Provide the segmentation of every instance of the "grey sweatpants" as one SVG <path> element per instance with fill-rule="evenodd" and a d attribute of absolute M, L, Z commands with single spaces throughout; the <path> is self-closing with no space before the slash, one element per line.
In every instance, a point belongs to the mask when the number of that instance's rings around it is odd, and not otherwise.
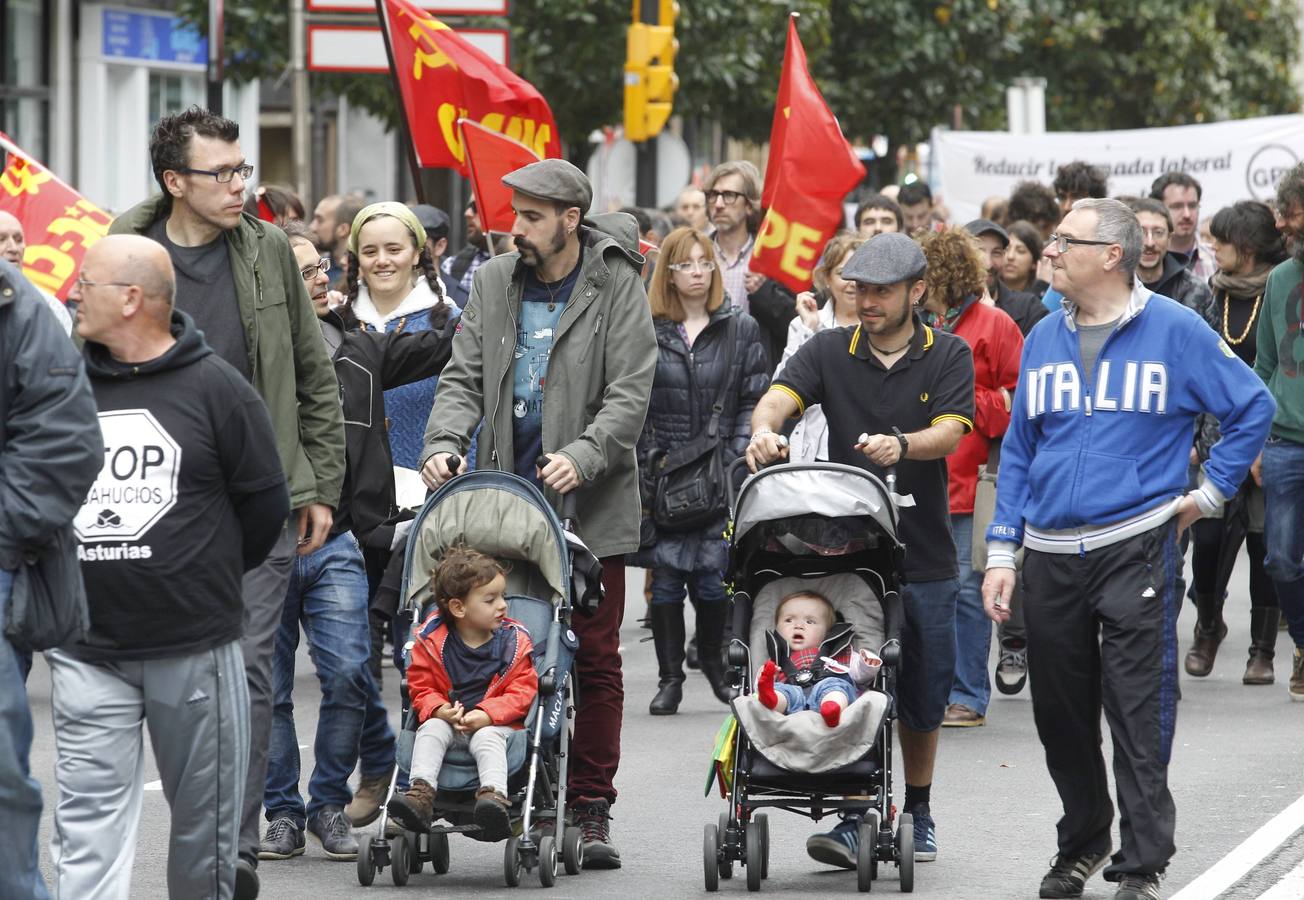
<path fill-rule="evenodd" d="M 456 742 L 468 747 L 476 762 L 480 786 L 493 788 L 503 795 L 507 794 L 507 772 L 506 749 L 508 738 L 514 729 L 504 726 L 487 726 L 479 729 L 469 736 L 456 732 L 448 722 L 432 717 L 419 727 L 415 737 L 410 774 L 411 780 L 422 779 L 432 786 L 437 783 L 438 774 L 448 747 Z"/>
<path fill-rule="evenodd" d="M 260 835 L 259 830 L 270 748 L 273 702 L 272 669 L 276 635 L 281 621 L 288 586 L 297 552 L 295 518 L 292 514 L 270 554 L 262 564 L 244 575 L 242 589 L 245 607 L 242 645 L 249 698 L 249 758 L 239 836 L 239 855 L 256 866 Z"/>
<path fill-rule="evenodd" d="M 56 772 L 59 794 L 51 843 L 56 897 L 65 900 L 126 900 L 129 896 L 144 782 L 143 724 L 147 724 L 164 794 L 172 810 L 167 875 L 169 897 L 226 900 L 234 895 L 236 849 L 248 748 L 248 701 L 240 643 L 233 641 L 210 651 L 166 659 L 98 664 L 83 662 L 59 650 L 47 652 L 53 691 L 52 704 L 57 749 Z"/>

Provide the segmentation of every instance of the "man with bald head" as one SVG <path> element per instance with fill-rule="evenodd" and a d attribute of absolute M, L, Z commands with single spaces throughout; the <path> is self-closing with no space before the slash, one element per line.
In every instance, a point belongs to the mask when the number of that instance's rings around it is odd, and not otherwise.
<path fill-rule="evenodd" d="M 23 225 L 17 218 L 7 211 L 0 210 L 0 256 L 21 271 L 26 243 Z M 37 288 L 46 305 L 54 314 L 66 335 L 71 333 L 71 317 L 63 303 L 56 298 Z"/>
<path fill-rule="evenodd" d="M 249 705 L 240 640 L 243 620 L 242 577 L 267 557 L 289 512 L 289 496 L 269 415 L 253 386 L 209 347 L 189 316 L 173 307 L 176 284 L 172 261 L 162 246 L 139 235 L 106 236 L 88 250 L 75 290 L 79 305 L 75 322 L 98 411 L 104 447 L 101 469 L 74 522 L 91 621 L 85 638 L 46 654 L 51 669 L 59 793 L 51 852 L 59 897 L 128 896 L 143 789 L 143 722 L 147 724 L 164 791 L 172 810 L 167 876 L 169 897 L 232 898 L 235 893 L 237 846 L 250 741 Z"/>

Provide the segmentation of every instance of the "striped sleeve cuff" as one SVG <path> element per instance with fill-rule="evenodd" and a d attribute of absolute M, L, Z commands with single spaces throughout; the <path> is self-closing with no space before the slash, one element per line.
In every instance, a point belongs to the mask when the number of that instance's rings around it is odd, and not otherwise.
<path fill-rule="evenodd" d="M 1197 488 L 1190 493 L 1205 518 L 1214 514 L 1221 508 L 1226 499 L 1222 492 L 1205 476 Z"/>
<path fill-rule="evenodd" d="M 804 415 L 806 407 L 805 403 L 799 394 L 785 384 L 771 384 L 771 390 L 778 391 L 790 397 L 797 405 L 799 415 Z"/>
<path fill-rule="evenodd" d="M 946 413 L 937 416 L 931 420 L 930 425 L 935 425 L 942 421 L 951 420 L 959 422 L 965 429 L 966 434 L 974 430 L 973 422 L 968 418 L 962 415 L 953 413 Z"/>
<path fill-rule="evenodd" d="M 1016 569 L 1015 557 L 1018 547 L 1016 543 L 1008 541 L 988 541 L 988 548 L 987 569 L 1001 568 Z"/>

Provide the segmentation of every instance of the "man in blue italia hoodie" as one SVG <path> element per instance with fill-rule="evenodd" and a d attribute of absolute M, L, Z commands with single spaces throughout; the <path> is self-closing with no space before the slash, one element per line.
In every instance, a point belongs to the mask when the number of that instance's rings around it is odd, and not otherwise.
<path fill-rule="evenodd" d="M 1053 265 L 1053 287 L 1067 298 L 1063 311 L 1041 321 L 1027 336 L 1009 430 L 1004 441 L 995 517 L 987 534 L 990 557 L 982 593 L 990 617 L 1003 622 L 1015 580 L 1015 550 L 1026 548 L 1022 572 L 1035 722 L 1065 812 L 1058 824 L 1058 854 L 1041 885 L 1041 898 L 1080 897 L 1084 882 L 1110 858 L 1113 813 L 1101 747 L 1100 712 L 1102 704 L 1112 732 L 1122 841 L 1103 877 L 1119 884 L 1115 900 L 1152 900 L 1159 897 L 1159 880 L 1173 854 L 1175 810 L 1167 780 L 1177 701 L 1178 536 L 1193 522 L 1216 511 L 1238 489 L 1267 436 L 1276 405 L 1262 383 L 1197 314 L 1135 282 L 1143 235 L 1133 212 L 1117 200 L 1087 199 L 1076 202 L 1045 250 Z M 1223 430 L 1195 489 L 1186 493 L 1188 459 L 1195 419 L 1202 411 L 1215 415 Z"/>

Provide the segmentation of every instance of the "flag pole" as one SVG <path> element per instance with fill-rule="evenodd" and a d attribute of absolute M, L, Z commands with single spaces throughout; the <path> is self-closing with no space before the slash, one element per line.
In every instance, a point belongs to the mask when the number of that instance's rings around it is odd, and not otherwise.
<path fill-rule="evenodd" d="M 389 63 L 389 71 L 395 92 L 398 97 L 401 115 L 399 125 L 400 137 L 406 148 L 410 171 L 418 204 L 427 203 L 424 187 L 421 180 L 421 168 L 408 124 L 409 114 L 398 75 L 389 30 L 389 18 L 385 7 L 387 0 L 376 0 L 376 6 L 381 31 Z"/>

